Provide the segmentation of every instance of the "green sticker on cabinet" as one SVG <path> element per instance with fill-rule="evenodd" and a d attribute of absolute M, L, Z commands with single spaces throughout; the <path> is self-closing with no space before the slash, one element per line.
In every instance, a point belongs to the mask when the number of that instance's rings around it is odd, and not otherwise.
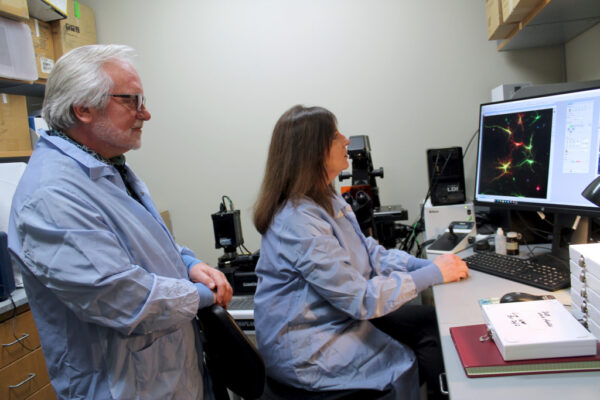
<path fill-rule="evenodd" d="M 76 18 L 80 18 L 80 10 L 79 3 L 80 2 L 74 1 L 74 14 Z"/>

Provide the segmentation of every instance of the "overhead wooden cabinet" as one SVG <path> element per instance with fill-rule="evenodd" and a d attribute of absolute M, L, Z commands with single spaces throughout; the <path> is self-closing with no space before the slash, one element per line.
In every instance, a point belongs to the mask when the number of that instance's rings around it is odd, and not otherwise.
<path fill-rule="evenodd" d="M 522 20 L 514 23 L 514 19 L 507 23 L 511 24 L 512 28 L 509 34 L 503 39 L 497 41 L 497 49 L 501 51 L 560 45 L 574 38 L 600 22 L 600 0 L 539 0 L 538 4 L 528 13 L 522 16 Z"/>

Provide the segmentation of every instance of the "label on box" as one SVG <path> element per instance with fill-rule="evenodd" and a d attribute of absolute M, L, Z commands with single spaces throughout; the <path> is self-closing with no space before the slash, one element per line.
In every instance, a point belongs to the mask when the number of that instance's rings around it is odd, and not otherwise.
<path fill-rule="evenodd" d="M 41 72 L 48 74 L 49 74 L 54 66 L 54 61 L 55 60 L 44 57 L 40 57 L 40 64 Z"/>

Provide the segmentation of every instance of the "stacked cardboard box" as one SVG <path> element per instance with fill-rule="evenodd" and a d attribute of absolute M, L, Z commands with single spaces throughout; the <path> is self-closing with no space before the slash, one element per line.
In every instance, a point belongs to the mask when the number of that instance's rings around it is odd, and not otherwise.
<path fill-rule="evenodd" d="M 38 73 L 38 78 L 43 79 L 47 79 L 49 74 L 55 63 L 55 58 L 52 34 L 50 24 L 46 22 L 40 21 L 34 18 L 30 18 L 28 22 L 32 37 Z"/>
<path fill-rule="evenodd" d="M 56 61 L 65 53 L 77 47 L 90 44 L 96 44 L 97 40 L 95 22 L 93 11 L 91 8 L 73 0 L 68 0 L 67 7 L 67 18 L 51 22 L 52 32 L 54 44 L 54 53 Z"/>
<path fill-rule="evenodd" d="M 18 152 L 31 150 L 31 141 L 29 133 L 27 114 L 26 100 L 24 96 L 0 93 L 0 152 Z"/>
<path fill-rule="evenodd" d="M 500 40 L 506 38 L 517 26 L 516 24 L 504 22 L 502 14 L 502 5 L 500 0 L 486 0 L 486 16 L 487 26 L 488 40 Z"/>
<path fill-rule="evenodd" d="M 25 20 L 29 19 L 29 14 L 27 0 L 0 0 L 0 15 L 9 18 L 19 20 Z"/>
<path fill-rule="evenodd" d="M 511 23 L 520 22 L 532 12 L 536 6 L 540 4 L 542 0 L 501 0 L 503 23 Z"/>
<path fill-rule="evenodd" d="M 52 1 L 65 5 L 69 16 L 63 19 L 47 22 L 29 15 L 28 9 L 42 11 L 55 6 L 44 0 L 29 0 L 29 5 L 41 5 L 41 7 L 28 7 L 28 0 L 0 0 L 0 16 L 7 16 L 11 19 L 0 17 L 0 38 L 7 42 L 10 63 L 6 66 L 0 65 L 0 78 L 4 78 L 28 81 L 47 78 L 56 60 L 65 53 L 79 46 L 97 43 L 94 15 L 91 8 L 73 0 Z M 4 157 L 31 151 L 32 143 L 29 133 L 26 100 L 23 96 L 0 93 L 0 155 Z M 49 18 L 62 17 L 61 10 L 52 13 Z"/>
<path fill-rule="evenodd" d="M 574 315 L 579 319 L 585 321 L 588 330 L 600 340 L 600 243 L 587 244 L 571 245 L 569 249 L 571 277 L 571 295 L 572 299 L 571 310 Z"/>

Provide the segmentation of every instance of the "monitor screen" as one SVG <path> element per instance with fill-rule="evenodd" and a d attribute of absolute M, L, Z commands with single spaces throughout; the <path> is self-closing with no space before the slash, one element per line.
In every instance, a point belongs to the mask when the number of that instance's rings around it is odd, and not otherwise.
<path fill-rule="evenodd" d="M 475 204 L 529 210 L 534 210 L 600 216 L 600 209 L 581 195 L 584 188 L 600 174 L 600 88 L 595 88 L 480 105 L 480 111 L 478 151 L 475 192 Z"/>

